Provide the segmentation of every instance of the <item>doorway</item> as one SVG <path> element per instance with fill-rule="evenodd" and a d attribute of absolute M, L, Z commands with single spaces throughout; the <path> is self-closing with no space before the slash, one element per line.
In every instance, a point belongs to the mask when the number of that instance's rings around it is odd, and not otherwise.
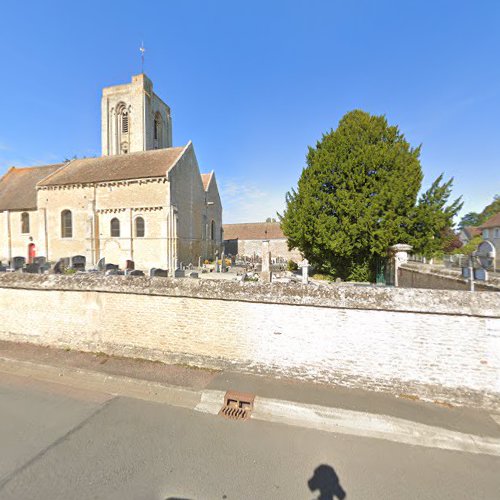
<path fill-rule="evenodd" d="M 36 248 L 34 243 L 30 243 L 28 246 L 28 262 L 29 264 L 33 263 L 34 259 L 36 256 Z"/>

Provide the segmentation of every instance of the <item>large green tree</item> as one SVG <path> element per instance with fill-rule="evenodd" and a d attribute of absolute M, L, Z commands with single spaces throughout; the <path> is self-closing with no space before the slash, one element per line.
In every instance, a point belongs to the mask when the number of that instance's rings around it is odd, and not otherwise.
<path fill-rule="evenodd" d="M 453 227 L 453 219 L 462 207 L 463 203 L 459 198 L 450 203 L 453 178 L 444 183 L 442 173 L 432 184 L 429 189 L 421 195 L 412 216 L 413 224 L 411 231 L 413 237 L 412 242 L 415 251 L 420 254 L 430 257 L 436 256 L 446 250 L 448 246 L 451 228 Z"/>
<path fill-rule="evenodd" d="M 430 210 L 422 207 L 417 212 L 416 205 L 423 175 L 419 159 L 420 147 L 412 148 L 398 128 L 389 124 L 384 116 L 374 116 L 359 110 L 346 113 L 337 128 L 324 135 L 315 148 L 310 147 L 307 156 L 307 166 L 302 172 L 297 189 L 287 193 L 285 212 L 279 217 L 290 248 L 298 248 L 318 271 L 353 280 L 372 279 L 377 257 L 386 255 L 387 248 L 394 243 L 422 243 L 428 240 L 429 229 L 425 227 L 425 235 L 417 238 L 416 233 L 424 228 L 419 222 L 419 217 Z M 432 202 L 433 209 L 440 205 Z"/>

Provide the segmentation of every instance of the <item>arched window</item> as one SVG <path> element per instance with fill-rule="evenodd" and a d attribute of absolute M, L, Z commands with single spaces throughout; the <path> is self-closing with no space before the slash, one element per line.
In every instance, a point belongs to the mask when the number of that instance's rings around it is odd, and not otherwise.
<path fill-rule="evenodd" d="M 211 240 L 215 240 L 215 222 L 213 219 L 211 222 L 211 230 L 210 234 Z"/>
<path fill-rule="evenodd" d="M 65 210 L 61 212 L 61 237 L 64 238 L 71 238 L 72 236 L 72 214 L 70 210 Z"/>
<path fill-rule="evenodd" d="M 128 134 L 129 130 L 129 117 L 127 112 L 125 111 L 123 112 L 122 113 L 122 133 L 124 134 Z"/>
<path fill-rule="evenodd" d="M 144 237 L 145 235 L 145 222 L 143 218 L 138 216 L 135 220 L 135 236 L 138 237 Z"/>
<path fill-rule="evenodd" d="M 111 237 L 120 237 L 120 223 L 119 219 L 115 218 L 112 218 L 110 224 L 110 229 Z"/>
<path fill-rule="evenodd" d="M 21 233 L 25 234 L 30 232 L 30 226 L 29 215 L 27 212 L 23 212 L 21 215 Z"/>

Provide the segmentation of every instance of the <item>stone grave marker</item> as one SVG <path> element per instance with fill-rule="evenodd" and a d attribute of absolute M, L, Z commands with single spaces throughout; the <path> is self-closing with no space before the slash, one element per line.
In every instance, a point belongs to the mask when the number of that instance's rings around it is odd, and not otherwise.
<path fill-rule="evenodd" d="M 13 257 L 12 262 L 12 266 L 14 270 L 22 269 L 24 266 L 26 262 L 26 261 L 25 257 L 19 256 L 15 257 Z"/>
<path fill-rule="evenodd" d="M 150 271 L 150 277 L 168 277 L 168 270 L 157 268 L 152 268 Z"/>
<path fill-rule="evenodd" d="M 86 262 L 86 257 L 82 255 L 76 255 L 71 258 L 71 267 L 76 270 L 80 270 L 84 271 L 85 270 Z"/>
<path fill-rule="evenodd" d="M 39 274 L 40 272 L 40 265 L 37 263 L 30 263 L 26 265 L 24 269 L 24 272 L 32 274 Z"/>
<path fill-rule="evenodd" d="M 310 268 L 309 262 L 306 258 L 303 261 L 299 263 L 299 267 L 303 268 L 302 269 L 302 284 L 307 285 L 309 282 L 309 266 Z"/>

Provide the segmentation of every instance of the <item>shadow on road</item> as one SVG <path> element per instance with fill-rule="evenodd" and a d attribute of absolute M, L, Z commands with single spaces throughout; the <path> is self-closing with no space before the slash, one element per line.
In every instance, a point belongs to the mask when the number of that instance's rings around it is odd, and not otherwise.
<path fill-rule="evenodd" d="M 319 491 L 319 496 L 316 500 L 333 500 L 337 498 L 340 500 L 346 499 L 346 493 L 341 486 L 337 475 L 333 467 L 323 464 L 317 467 L 314 471 L 314 475 L 308 480 L 308 486 L 311 492 Z"/>

